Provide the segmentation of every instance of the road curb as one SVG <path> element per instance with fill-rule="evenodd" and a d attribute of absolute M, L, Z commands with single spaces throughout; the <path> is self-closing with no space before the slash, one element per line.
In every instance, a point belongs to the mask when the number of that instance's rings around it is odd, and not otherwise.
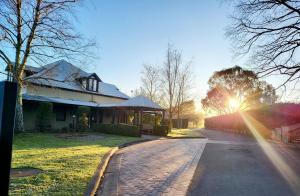
<path fill-rule="evenodd" d="M 190 136 L 176 137 L 172 137 L 168 136 L 164 138 L 169 139 L 203 139 L 207 138 L 203 136 L 193 136 L 195 137 Z"/>
<path fill-rule="evenodd" d="M 103 178 L 107 167 L 113 155 L 120 149 L 133 145 L 150 141 L 154 141 L 153 140 L 147 139 L 142 139 L 144 140 L 139 140 L 126 143 L 120 145 L 116 147 L 115 147 L 105 154 L 97 167 L 97 168 L 92 178 L 84 195 L 87 196 L 94 196 L 96 193 L 101 184 Z"/>
<path fill-rule="evenodd" d="M 115 147 L 104 155 L 97 168 L 88 186 L 87 190 L 84 195 L 89 196 L 94 196 L 97 191 L 98 187 L 100 184 L 101 178 L 102 178 L 104 174 L 106 169 L 109 162 L 109 161 L 113 155 L 118 149 L 118 147 Z"/>
<path fill-rule="evenodd" d="M 143 140 L 139 140 L 126 143 L 122 144 L 118 146 L 119 149 L 129 146 L 137 144 L 146 142 L 155 140 L 153 139 L 141 139 Z"/>

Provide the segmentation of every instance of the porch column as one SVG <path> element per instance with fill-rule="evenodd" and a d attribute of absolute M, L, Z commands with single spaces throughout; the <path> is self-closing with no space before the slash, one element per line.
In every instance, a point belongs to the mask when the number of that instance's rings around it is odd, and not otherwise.
<path fill-rule="evenodd" d="M 139 125 L 139 119 L 140 121 L 139 115 L 139 111 L 137 110 L 134 112 L 136 117 L 137 117 L 135 121 L 135 124 L 138 125 Z"/>
<path fill-rule="evenodd" d="M 140 121 L 140 125 L 144 124 L 143 123 L 143 110 L 140 110 L 140 114 L 141 116 Z"/>
<path fill-rule="evenodd" d="M 113 124 L 115 124 L 115 110 L 113 110 L 112 123 Z"/>
<path fill-rule="evenodd" d="M 166 111 L 162 110 L 162 120 L 163 124 L 165 120 L 165 112 Z"/>
<path fill-rule="evenodd" d="M 119 124 L 120 118 L 120 111 L 118 109 L 116 112 L 116 122 L 115 120 L 116 124 Z"/>

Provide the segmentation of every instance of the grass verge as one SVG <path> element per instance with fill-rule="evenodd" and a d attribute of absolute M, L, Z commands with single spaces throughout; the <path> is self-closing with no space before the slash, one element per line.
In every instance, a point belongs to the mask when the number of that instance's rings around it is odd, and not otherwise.
<path fill-rule="evenodd" d="M 43 172 L 34 176 L 27 177 L 11 178 L 10 191 L 10 195 L 83 195 L 100 161 L 106 152 L 115 147 L 121 144 L 141 139 L 139 138 L 91 133 L 84 133 L 85 137 L 59 137 L 55 134 L 43 133 L 27 133 L 25 134 L 17 134 L 14 139 L 12 168 L 29 167 L 42 169 Z"/>
<path fill-rule="evenodd" d="M 172 129 L 170 133 L 168 133 L 168 137 L 196 137 L 194 138 L 198 137 L 202 137 L 201 133 L 199 132 L 201 131 L 198 131 L 190 129 Z"/>

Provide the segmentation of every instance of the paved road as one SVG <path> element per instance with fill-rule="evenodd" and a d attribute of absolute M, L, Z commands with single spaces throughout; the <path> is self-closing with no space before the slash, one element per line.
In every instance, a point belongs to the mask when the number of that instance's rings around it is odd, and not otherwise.
<path fill-rule="evenodd" d="M 189 195 L 229 196 L 234 196 L 243 195 L 247 196 L 258 195 L 286 196 L 293 195 L 300 195 L 299 188 L 300 180 L 292 189 L 291 187 L 285 178 L 283 178 L 259 145 L 254 139 L 240 135 L 215 131 L 210 131 L 204 130 L 203 133 L 209 139 L 204 151 L 199 162 L 191 184 L 189 190 Z M 300 177 L 300 153 L 299 149 L 286 147 L 286 146 L 271 144 L 270 146 L 282 160 L 286 163 L 293 173 L 295 178 Z M 274 163 L 278 164 L 281 162 L 276 159 Z M 285 166 L 283 170 L 287 170 Z"/>
<path fill-rule="evenodd" d="M 204 148 L 206 139 L 172 139 L 170 140 L 158 140 L 139 144 L 124 148 L 117 153 L 112 159 L 110 163 L 100 190 L 98 191 L 98 195 L 174 195 L 186 195 L 190 183 L 194 174 L 197 165 Z"/>
<path fill-rule="evenodd" d="M 159 195 L 226 196 L 270 196 L 285 196 L 300 195 L 300 180 L 296 181 L 296 186 L 290 186 L 289 181 L 284 178 L 265 153 L 257 142 L 252 138 L 246 136 L 218 131 L 200 130 L 209 139 L 192 139 L 160 140 L 143 143 L 124 148 L 117 153 L 112 159 L 106 172 L 104 181 L 98 192 L 98 195 Z M 269 145 L 278 156 L 271 157 L 284 171 L 291 170 L 294 180 L 300 176 L 300 152 L 299 148 L 293 148 L 276 144 L 268 143 Z M 280 165 L 282 161 L 286 164 Z"/>

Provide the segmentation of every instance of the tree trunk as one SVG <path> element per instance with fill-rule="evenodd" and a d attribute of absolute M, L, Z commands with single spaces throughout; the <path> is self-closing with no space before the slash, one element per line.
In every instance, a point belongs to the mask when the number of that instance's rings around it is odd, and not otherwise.
<path fill-rule="evenodd" d="M 172 120 L 173 115 L 171 111 L 169 111 L 169 127 L 170 131 L 171 131 L 173 127 Z"/>
<path fill-rule="evenodd" d="M 24 132 L 23 114 L 23 110 L 22 95 L 22 87 L 19 83 L 18 87 L 17 98 L 16 106 L 15 123 L 14 132 Z"/>
<path fill-rule="evenodd" d="M 177 128 L 180 129 L 180 127 L 181 129 L 179 120 L 180 114 L 179 115 L 179 110 L 178 108 L 177 117 Z"/>

